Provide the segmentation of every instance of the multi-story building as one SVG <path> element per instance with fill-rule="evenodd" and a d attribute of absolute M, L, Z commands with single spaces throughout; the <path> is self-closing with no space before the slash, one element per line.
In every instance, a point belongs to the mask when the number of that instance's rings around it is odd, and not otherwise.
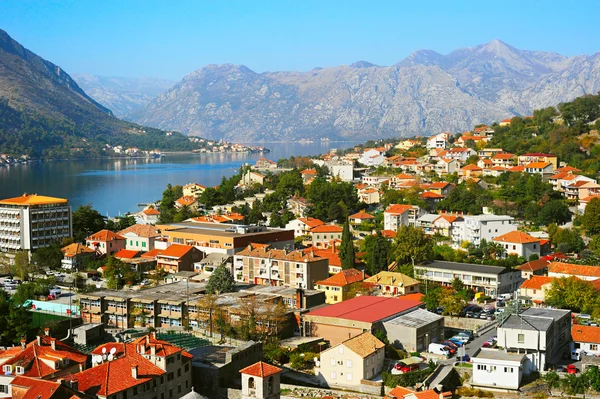
<path fill-rule="evenodd" d="M 571 351 L 578 350 L 585 353 L 586 356 L 600 356 L 600 327 L 580 325 L 573 325 L 571 329 L 571 336 L 572 340 L 571 345 Z"/>
<path fill-rule="evenodd" d="M 519 314 L 512 314 L 501 321 L 498 326 L 497 335 L 498 339 L 497 344 L 508 352 L 515 352 L 524 353 L 531 362 L 533 371 L 541 371 L 546 369 L 548 365 L 553 364 L 563 356 L 569 349 L 569 343 L 571 339 L 571 310 L 540 308 L 530 308 Z"/>
<path fill-rule="evenodd" d="M 249 245 L 246 249 L 234 255 L 234 277 L 236 281 L 248 283 L 309 289 L 313 289 L 315 282 L 326 279 L 329 275 L 328 258 L 319 257 L 311 249 L 289 251 L 272 248 L 264 245 Z"/>
<path fill-rule="evenodd" d="M 170 243 L 192 245 L 205 253 L 218 253 L 231 255 L 242 250 L 252 243 L 268 244 L 277 248 L 294 247 L 294 230 L 269 228 L 262 226 L 255 226 L 187 221 L 185 222 L 157 226 L 162 236 Z"/>
<path fill-rule="evenodd" d="M 503 215 L 465 215 L 462 222 L 458 221 L 452 231 L 452 240 L 456 245 L 460 245 L 465 241 L 478 246 L 484 238 L 487 242 L 491 242 L 494 238 L 515 230 L 514 221 L 514 217 Z"/>
<path fill-rule="evenodd" d="M 92 260 L 95 256 L 95 251 L 91 249 L 86 246 L 79 243 L 74 243 L 64 247 L 60 249 L 63 254 L 63 259 L 61 260 L 61 264 L 62 268 L 72 270 L 77 270 L 81 268 L 84 264 L 86 258 L 91 258 Z"/>
<path fill-rule="evenodd" d="M 63 239 L 72 237 L 72 225 L 71 208 L 66 199 L 56 198 L 31 194 L 24 194 L 23 196 L 0 200 L 0 251 L 9 252 L 28 250 L 33 250 L 53 244 Z"/>
<path fill-rule="evenodd" d="M 562 278 L 576 277 L 582 280 L 593 281 L 600 279 L 600 267 L 589 265 L 583 265 L 560 262 L 551 262 L 548 266 L 548 276 Z"/>
<path fill-rule="evenodd" d="M 312 238 L 312 246 L 319 248 L 325 248 L 333 245 L 334 241 L 341 241 L 342 238 L 343 228 L 339 226 L 331 224 L 323 224 L 312 229 L 310 234 Z"/>
<path fill-rule="evenodd" d="M 477 292 L 484 292 L 487 296 L 495 297 L 500 294 L 514 292 L 519 286 L 521 282 L 520 273 L 518 270 L 511 270 L 503 267 L 440 261 L 435 261 L 420 265 L 415 265 L 415 276 L 420 276 L 427 281 L 431 281 L 439 283 L 443 285 L 449 286 L 455 278 L 461 279 L 466 286 L 473 289 Z"/>
<path fill-rule="evenodd" d="M 444 317 L 428 311 L 424 309 L 417 309 L 413 311 L 383 322 L 383 328 L 384 328 L 390 344 L 397 348 L 410 352 L 418 352 L 427 351 L 430 343 L 440 343 L 444 338 Z"/>
<path fill-rule="evenodd" d="M 544 306 L 546 298 L 545 299 L 546 294 L 551 288 L 554 277 L 540 276 L 531 276 L 522 283 L 519 289 L 519 297 L 527 304 L 531 304 L 534 306 Z"/>
<path fill-rule="evenodd" d="M 325 223 L 319 219 L 308 217 L 306 218 L 299 218 L 292 220 L 286 224 L 285 228 L 289 230 L 293 230 L 296 237 L 304 236 L 309 235 L 312 228 L 319 226 Z"/>
<path fill-rule="evenodd" d="M 531 163 L 548 163 L 552 164 L 552 170 L 557 169 L 558 167 L 558 157 L 552 154 L 536 153 L 529 153 L 518 156 L 518 165 L 523 166 L 527 165 Z"/>
<path fill-rule="evenodd" d="M 125 246 L 127 250 L 132 250 L 146 252 L 154 249 L 154 243 L 157 238 L 160 237 L 160 233 L 158 229 L 153 226 L 145 224 L 136 224 L 118 232 L 117 234 L 125 238 L 126 241 Z"/>
<path fill-rule="evenodd" d="M 193 271 L 195 268 L 194 263 L 201 261 L 204 257 L 204 253 L 195 247 L 190 245 L 173 244 L 168 247 L 156 255 L 157 265 L 157 269 L 162 269 L 170 273 L 177 273 L 183 271 Z"/>
<path fill-rule="evenodd" d="M 316 289 L 324 292 L 326 297 L 326 303 L 331 304 L 338 303 L 348 299 L 348 295 L 352 289 L 362 284 L 362 283 L 365 278 L 364 272 L 363 272 L 353 268 L 349 269 L 343 270 L 324 280 L 316 282 Z"/>
<path fill-rule="evenodd" d="M 426 213 L 425 211 L 418 206 L 414 205 L 391 204 L 384 212 L 384 229 L 387 230 L 397 231 L 402 225 L 415 226 L 417 223 L 417 219 Z"/>
<path fill-rule="evenodd" d="M 520 387 L 524 373 L 526 375 L 530 374 L 531 363 L 527 357 L 521 353 L 506 352 L 498 349 L 482 348 L 472 360 L 473 366 L 473 372 L 472 385 L 479 387 L 487 387 L 491 388 L 516 390 Z"/>
<path fill-rule="evenodd" d="M 97 253 L 97 255 L 113 255 L 117 252 L 125 248 L 125 238 L 109 230 L 105 229 L 97 232 L 86 238 L 86 245 Z"/>
<path fill-rule="evenodd" d="M 537 255 L 539 259 L 541 252 L 541 239 L 532 236 L 526 233 L 516 230 L 515 230 L 494 238 L 494 242 L 500 244 L 504 249 L 504 256 L 511 255 L 515 255 L 529 259 L 531 255 Z"/>

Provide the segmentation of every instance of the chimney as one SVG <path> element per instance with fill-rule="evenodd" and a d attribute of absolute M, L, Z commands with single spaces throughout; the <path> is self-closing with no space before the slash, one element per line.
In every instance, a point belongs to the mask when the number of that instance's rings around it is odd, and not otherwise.
<path fill-rule="evenodd" d="M 20 339 L 22 340 L 20 341 L 22 350 L 25 350 L 26 344 L 26 339 L 22 338 L 24 339 Z"/>
<path fill-rule="evenodd" d="M 44 331 L 44 332 L 46 336 L 50 336 L 50 330 L 49 328 L 45 328 Z"/>
<path fill-rule="evenodd" d="M 151 346 L 150 347 L 151 355 L 154 356 L 156 355 L 156 347 L 157 346 L 153 345 Z"/>
<path fill-rule="evenodd" d="M 142 343 L 139 347 L 139 353 L 141 354 L 145 354 L 146 350 L 146 347 L 144 343 Z"/>
<path fill-rule="evenodd" d="M 84 370 L 84 364 L 80 363 L 79 366 L 79 372 L 85 371 Z"/>
<path fill-rule="evenodd" d="M 38 335 L 36 338 L 37 342 L 37 345 L 40 346 L 41 346 L 41 336 Z"/>
<path fill-rule="evenodd" d="M 138 369 L 137 364 L 136 366 L 132 366 L 131 371 L 132 377 L 133 379 L 137 379 L 138 377 Z"/>
<path fill-rule="evenodd" d="M 52 350 L 56 350 L 56 339 L 51 339 L 50 343 L 51 345 Z"/>
<path fill-rule="evenodd" d="M 76 379 L 69 381 L 69 384 L 70 388 L 76 391 L 78 391 L 78 380 Z"/>
<path fill-rule="evenodd" d="M 151 334 L 153 339 L 154 339 L 158 338 L 156 336 L 156 331 L 152 331 L 152 333 Z"/>

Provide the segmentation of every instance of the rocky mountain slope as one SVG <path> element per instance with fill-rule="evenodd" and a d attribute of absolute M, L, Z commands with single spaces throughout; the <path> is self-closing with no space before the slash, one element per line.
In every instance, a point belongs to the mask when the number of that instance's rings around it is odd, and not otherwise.
<path fill-rule="evenodd" d="M 128 114 L 141 108 L 162 93 L 171 87 L 175 82 L 170 80 L 154 78 L 136 78 L 114 77 L 107 77 L 84 74 L 74 74 L 72 77 L 83 90 L 92 98 L 96 101 L 112 111 L 116 117 L 123 117 Z"/>
<path fill-rule="evenodd" d="M 224 65 L 209 65 L 190 74 L 143 108 L 130 114 L 131 120 L 152 126 L 215 138 L 242 141 L 288 140 L 327 137 L 335 139 L 377 138 L 401 135 L 430 134 L 444 130 L 459 131 L 470 128 L 476 123 L 487 123 L 515 115 L 529 114 L 535 108 L 553 105 L 587 93 L 596 93 L 600 88 L 600 55 L 567 57 L 554 53 L 519 50 L 498 40 L 483 45 L 457 50 L 445 56 L 430 50 L 419 50 L 394 66 L 381 67 L 362 60 L 347 67 L 319 68 L 306 72 L 278 72 L 256 73 L 244 66 Z"/>

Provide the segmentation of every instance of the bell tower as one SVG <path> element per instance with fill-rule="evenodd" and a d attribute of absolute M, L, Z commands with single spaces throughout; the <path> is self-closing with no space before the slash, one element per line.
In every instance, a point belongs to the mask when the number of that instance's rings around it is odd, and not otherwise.
<path fill-rule="evenodd" d="M 242 381 L 242 399 L 280 399 L 280 374 L 282 370 L 279 368 L 264 362 L 258 362 L 241 370 L 240 370 Z"/>

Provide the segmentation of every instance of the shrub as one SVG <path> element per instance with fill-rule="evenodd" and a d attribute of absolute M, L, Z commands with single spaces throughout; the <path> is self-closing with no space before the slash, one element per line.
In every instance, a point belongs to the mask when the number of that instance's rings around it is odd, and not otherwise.
<path fill-rule="evenodd" d="M 458 389 L 457 394 L 462 397 L 468 397 L 489 398 L 493 398 L 494 396 L 493 392 L 484 391 L 480 389 L 477 389 L 465 387 L 462 387 Z"/>

